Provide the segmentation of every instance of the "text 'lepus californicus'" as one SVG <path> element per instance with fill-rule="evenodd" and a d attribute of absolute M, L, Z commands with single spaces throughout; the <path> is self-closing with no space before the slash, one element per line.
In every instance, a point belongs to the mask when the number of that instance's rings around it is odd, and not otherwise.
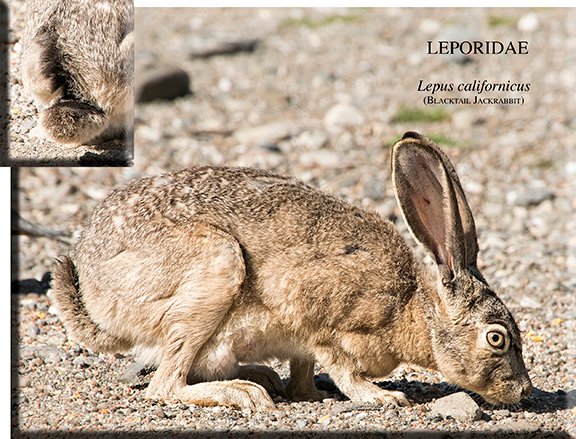
<path fill-rule="evenodd" d="M 111 193 L 97 208 L 72 257 L 63 257 L 54 266 L 53 292 L 68 332 L 93 350 L 115 352 L 135 347 L 155 353 L 158 367 L 146 392 L 149 398 L 176 399 L 200 405 L 225 404 L 251 409 L 275 406 L 261 384 L 276 391 L 282 385 L 276 374 L 264 366 L 238 366 L 238 362 L 255 363 L 274 358 L 290 360 L 290 380 L 285 392 L 292 399 L 319 399 L 324 395 L 313 386 L 313 365 L 318 360 L 344 394 L 357 401 L 408 404 L 403 393 L 384 390 L 367 379 L 386 375 L 403 362 L 438 370 L 450 381 L 478 393 L 491 403 L 516 403 L 531 392 L 531 383 L 522 358 L 520 333 L 512 315 L 484 280 L 475 263 L 478 249 L 473 218 L 457 176 L 448 158 L 430 140 L 410 131 L 393 146 L 392 171 L 397 199 L 414 238 L 428 249 L 437 263 L 437 274 L 430 274 L 418 263 L 392 223 L 373 212 L 363 210 L 293 179 L 265 171 L 241 168 L 201 167 L 135 181 Z"/>
<path fill-rule="evenodd" d="M 133 106 L 133 56 L 133 0 L 100 0 L 96 1 L 80 0 L 29 0 L 27 5 L 21 64 L 23 84 L 36 101 L 44 107 L 40 114 L 40 122 L 35 134 L 59 143 L 80 145 L 97 138 L 113 137 L 131 130 Z"/>

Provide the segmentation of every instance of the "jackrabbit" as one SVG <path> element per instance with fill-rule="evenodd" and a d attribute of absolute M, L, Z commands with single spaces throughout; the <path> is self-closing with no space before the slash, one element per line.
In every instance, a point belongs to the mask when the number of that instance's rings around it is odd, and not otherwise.
<path fill-rule="evenodd" d="M 113 137 L 131 129 L 133 104 L 133 0 L 29 0 L 27 6 L 21 63 L 23 85 L 38 102 L 45 107 L 40 116 L 40 123 L 33 134 L 60 143 L 79 145 L 98 138 Z"/>
<path fill-rule="evenodd" d="M 263 362 L 271 358 L 290 359 L 290 380 L 285 391 L 293 399 L 319 399 L 324 396 L 313 384 L 314 361 L 321 362 L 343 394 L 356 401 L 409 404 L 403 393 L 385 390 L 370 382 L 367 377 L 383 377 L 403 362 L 438 370 L 450 381 L 478 393 L 491 403 L 516 403 L 531 392 L 531 383 L 522 358 L 520 333 L 512 315 L 484 280 L 476 264 L 478 248 L 473 218 L 452 163 L 430 140 L 410 131 L 392 147 L 392 171 L 396 197 L 413 237 L 434 255 L 438 274 L 427 274 L 391 222 L 372 212 L 363 210 L 293 179 L 265 171 L 242 168 L 199 167 L 159 176 L 140 179 L 112 192 L 97 208 L 72 257 L 59 258 L 53 270 L 53 293 L 69 333 L 94 351 L 116 352 L 135 347 L 152 352 L 159 365 L 146 392 L 149 398 L 177 399 L 200 405 L 222 404 L 254 409 L 274 406 L 263 386 L 276 391 L 282 384 L 276 374 L 266 367 L 237 366 L 241 363 Z"/>

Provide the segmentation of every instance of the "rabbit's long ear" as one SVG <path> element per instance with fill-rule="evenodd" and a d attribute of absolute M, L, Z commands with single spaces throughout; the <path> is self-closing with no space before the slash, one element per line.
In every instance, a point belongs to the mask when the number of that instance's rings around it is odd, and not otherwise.
<path fill-rule="evenodd" d="M 476 232 L 473 217 L 454 167 L 445 154 L 430 140 L 414 132 L 407 132 L 392 148 L 392 174 L 396 197 L 406 222 L 414 238 L 428 249 L 435 257 L 437 264 L 446 266 L 452 273 L 456 270 L 476 265 L 478 249 Z"/>

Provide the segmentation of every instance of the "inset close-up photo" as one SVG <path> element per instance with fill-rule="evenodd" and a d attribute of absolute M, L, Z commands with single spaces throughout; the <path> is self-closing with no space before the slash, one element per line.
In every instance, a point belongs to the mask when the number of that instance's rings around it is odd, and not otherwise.
<path fill-rule="evenodd" d="M 233 437 L 253 434 L 286 437 L 453 437 L 568 438 L 575 434 L 576 224 L 576 101 L 571 98 L 576 82 L 576 9 L 514 8 L 137 8 L 135 12 L 134 166 L 121 168 L 19 168 L 13 178 L 13 223 L 14 399 L 13 425 L 21 432 L 55 432 L 123 435 Z M 96 102 L 63 100 L 52 110 L 91 113 L 86 132 L 101 121 Z"/>
<path fill-rule="evenodd" d="M 131 166 L 133 159 L 134 41 L 133 0 L 111 0 L 92 2 L 81 0 L 60 1 L 56 0 L 13 0 L 8 9 L 9 32 L 7 40 L 1 43 L 8 45 L 7 54 L 9 89 L 7 138 L 3 140 L 0 158 L 4 166 Z"/>

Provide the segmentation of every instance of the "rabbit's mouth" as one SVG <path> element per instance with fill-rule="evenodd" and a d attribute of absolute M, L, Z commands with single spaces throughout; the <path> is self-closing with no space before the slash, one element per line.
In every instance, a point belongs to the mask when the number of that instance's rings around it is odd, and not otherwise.
<path fill-rule="evenodd" d="M 510 394 L 500 395 L 496 395 L 484 393 L 479 393 L 485 401 L 490 404 L 496 406 L 510 405 L 517 404 L 522 398 L 521 393 L 517 396 Z"/>
<path fill-rule="evenodd" d="M 518 403 L 523 399 L 529 396 L 532 390 L 532 386 L 529 380 L 526 382 L 519 382 L 503 383 L 494 389 L 490 389 L 486 391 L 478 392 L 484 399 L 488 403 L 496 406 L 503 405 L 513 405 Z"/>

